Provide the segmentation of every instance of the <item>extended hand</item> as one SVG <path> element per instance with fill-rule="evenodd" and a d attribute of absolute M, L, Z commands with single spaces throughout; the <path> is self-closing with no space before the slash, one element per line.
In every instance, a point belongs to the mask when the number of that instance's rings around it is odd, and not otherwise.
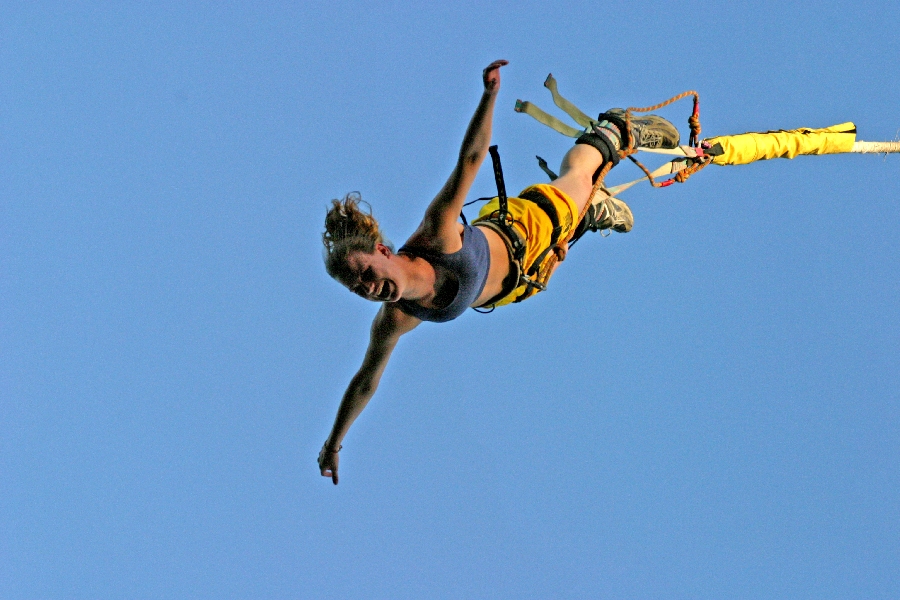
<path fill-rule="evenodd" d="M 318 463 L 322 477 L 331 477 L 334 485 L 338 485 L 338 473 L 339 455 L 337 450 L 329 450 L 324 445 L 318 456 Z"/>
<path fill-rule="evenodd" d="M 486 91 L 494 91 L 500 88 L 500 77 L 499 68 L 508 64 L 507 60 L 500 59 L 493 62 L 483 70 L 483 80 Z"/>

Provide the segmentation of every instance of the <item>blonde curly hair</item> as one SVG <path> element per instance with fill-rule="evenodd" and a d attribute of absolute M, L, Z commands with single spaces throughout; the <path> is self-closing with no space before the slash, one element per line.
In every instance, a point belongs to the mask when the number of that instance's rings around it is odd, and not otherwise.
<path fill-rule="evenodd" d="M 325 250 L 325 269 L 331 277 L 337 279 L 349 273 L 348 257 L 355 252 L 374 253 L 376 244 L 380 243 L 392 248 L 391 244 L 384 236 L 376 219 L 372 216 L 370 207 L 366 210 L 361 209 L 362 200 L 359 192 L 351 192 L 341 200 L 333 199 L 325 217 L 325 232 L 321 235 Z"/>

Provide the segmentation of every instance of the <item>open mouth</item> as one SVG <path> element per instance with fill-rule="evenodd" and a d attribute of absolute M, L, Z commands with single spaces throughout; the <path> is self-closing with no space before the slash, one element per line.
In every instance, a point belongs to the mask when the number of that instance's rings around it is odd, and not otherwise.
<path fill-rule="evenodd" d="M 389 281 L 385 280 L 381 285 L 376 295 L 377 299 L 384 301 L 389 301 L 391 298 L 391 286 Z"/>

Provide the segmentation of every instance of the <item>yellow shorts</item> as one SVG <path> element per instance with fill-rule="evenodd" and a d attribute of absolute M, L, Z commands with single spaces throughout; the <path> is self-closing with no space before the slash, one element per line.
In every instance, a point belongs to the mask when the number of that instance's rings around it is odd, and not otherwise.
<path fill-rule="evenodd" d="M 508 197 L 508 211 L 515 220 L 513 225 L 526 242 L 526 250 L 522 268 L 527 270 L 539 256 L 550 245 L 553 228 L 553 224 L 545 211 L 532 201 L 516 197 Z M 551 201 L 557 212 L 562 230 L 558 239 L 565 239 L 578 223 L 578 208 L 568 195 L 550 184 L 538 184 L 526 188 L 520 194 L 532 191 L 538 192 Z M 484 307 L 489 308 L 505 305 L 513 302 L 526 291 L 527 286 L 523 284 L 501 298 Z M 473 224 L 489 216 L 499 209 L 499 198 L 494 198 L 480 209 L 478 217 Z"/>

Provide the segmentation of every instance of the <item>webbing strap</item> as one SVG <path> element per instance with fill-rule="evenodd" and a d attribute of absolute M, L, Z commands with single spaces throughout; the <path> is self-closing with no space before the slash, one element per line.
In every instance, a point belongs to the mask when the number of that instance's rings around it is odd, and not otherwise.
<path fill-rule="evenodd" d="M 591 127 L 596 121 L 592 119 L 578 108 L 571 102 L 559 94 L 557 82 L 553 76 L 549 74 L 543 85 L 550 90 L 554 103 L 567 114 L 577 123 L 583 127 Z"/>
<path fill-rule="evenodd" d="M 515 107 L 516 112 L 527 114 L 541 123 L 568 137 L 577 138 L 583 133 L 583 131 L 570 126 L 563 122 L 559 119 L 545 112 L 530 102 L 526 101 L 517 100 Z"/>

